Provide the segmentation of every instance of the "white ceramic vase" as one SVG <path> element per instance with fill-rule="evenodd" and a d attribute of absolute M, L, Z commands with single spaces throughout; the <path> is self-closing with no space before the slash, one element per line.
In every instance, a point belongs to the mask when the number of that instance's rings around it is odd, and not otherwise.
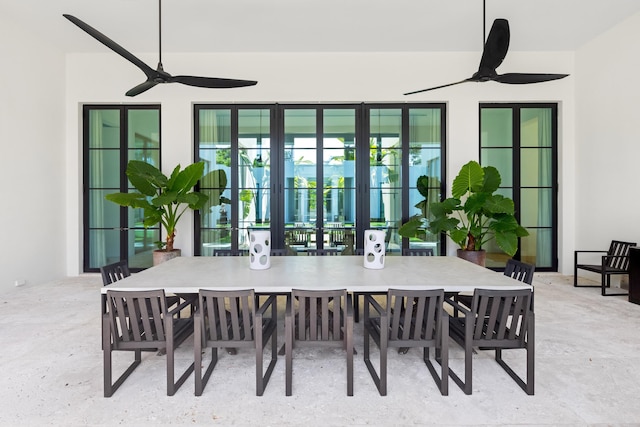
<path fill-rule="evenodd" d="M 384 268 L 385 256 L 385 232 L 382 230 L 365 230 L 364 237 L 364 267 L 371 269 L 380 269 Z"/>
<path fill-rule="evenodd" d="M 256 230 L 250 232 L 250 244 L 249 248 L 250 262 L 250 268 L 256 270 L 262 270 L 270 268 L 270 230 Z"/>

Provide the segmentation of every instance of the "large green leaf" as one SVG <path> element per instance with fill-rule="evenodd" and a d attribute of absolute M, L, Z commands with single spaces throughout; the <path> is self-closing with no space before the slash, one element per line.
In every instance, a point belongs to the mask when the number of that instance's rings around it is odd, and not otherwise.
<path fill-rule="evenodd" d="M 105 196 L 106 200 L 116 203 L 122 206 L 124 206 L 136 208 L 143 207 L 148 204 L 148 202 L 145 195 L 138 193 L 112 193 Z"/>
<path fill-rule="evenodd" d="M 425 175 L 421 175 L 417 180 L 416 185 L 419 192 L 425 199 L 429 199 L 429 177 Z"/>
<path fill-rule="evenodd" d="M 501 178 L 499 172 L 495 167 L 491 166 L 487 166 L 483 168 L 484 178 L 482 188 L 482 192 L 492 193 L 496 191 L 499 187 L 501 183 Z"/>
<path fill-rule="evenodd" d="M 414 236 L 418 233 L 418 229 L 422 228 L 423 223 L 422 221 L 422 217 L 418 215 L 413 216 L 399 228 L 398 232 L 400 236 L 409 238 Z"/>
<path fill-rule="evenodd" d="M 128 164 L 126 174 L 132 185 L 140 192 L 148 196 L 153 196 L 157 194 L 159 189 L 165 187 L 167 179 L 159 169 L 148 163 L 131 159 Z"/>
<path fill-rule="evenodd" d="M 464 165 L 463 165 L 459 173 L 454 180 L 452 184 L 452 196 L 455 198 L 460 198 L 470 191 L 479 191 L 483 185 L 484 175 L 484 171 L 477 161 L 471 161 Z"/>
<path fill-rule="evenodd" d="M 517 249 L 518 242 L 517 237 L 515 233 L 496 233 L 495 236 L 496 242 L 500 249 L 510 256 L 512 256 L 516 253 Z"/>
<path fill-rule="evenodd" d="M 486 202 L 485 206 L 485 210 L 489 213 L 496 214 L 504 213 L 505 214 L 513 215 L 515 210 L 513 200 L 512 200 L 501 195 L 492 195 Z"/>
<path fill-rule="evenodd" d="M 172 190 L 181 193 L 186 193 L 192 189 L 203 175 L 204 169 L 204 162 L 200 161 L 200 162 L 195 163 L 188 166 L 176 176 L 174 181 L 172 183 L 173 185 L 169 188 Z"/>

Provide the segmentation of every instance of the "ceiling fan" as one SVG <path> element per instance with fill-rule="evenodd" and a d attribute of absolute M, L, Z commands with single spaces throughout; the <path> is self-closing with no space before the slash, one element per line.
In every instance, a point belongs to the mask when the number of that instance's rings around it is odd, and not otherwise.
<path fill-rule="evenodd" d="M 147 80 L 126 92 L 127 96 L 136 96 L 150 89 L 160 83 L 179 83 L 191 86 L 207 88 L 232 88 L 256 85 L 258 81 L 207 77 L 203 77 L 182 75 L 173 76 L 164 71 L 162 63 L 161 34 L 161 0 L 159 0 L 159 62 L 155 70 L 118 44 L 94 28 L 74 16 L 67 14 L 62 15 L 97 40 L 142 70 L 146 76 Z"/>
<path fill-rule="evenodd" d="M 476 82 L 495 81 L 500 83 L 513 84 L 529 84 L 550 81 L 564 78 L 569 74 L 520 73 L 513 73 L 497 74 L 496 69 L 503 61 L 507 53 L 510 39 L 509 22 L 505 19 L 495 19 L 485 43 L 483 52 L 478 70 L 469 78 L 456 82 L 410 92 L 403 95 L 410 95 L 442 88 L 468 82 Z M 483 2 L 483 21 L 485 10 L 485 2 Z"/>

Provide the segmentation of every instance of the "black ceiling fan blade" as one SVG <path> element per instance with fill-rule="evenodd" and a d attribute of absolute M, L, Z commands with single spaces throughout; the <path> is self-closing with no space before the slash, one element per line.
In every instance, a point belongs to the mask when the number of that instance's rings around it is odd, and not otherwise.
<path fill-rule="evenodd" d="M 424 92 L 442 88 L 457 85 L 462 83 L 469 82 L 473 81 L 472 78 L 468 78 L 457 82 L 441 85 L 438 86 L 425 89 L 418 90 L 402 94 L 405 95 L 410 95 Z"/>
<path fill-rule="evenodd" d="M 74 16 L 67 14 L 63 14 L 63 16 L 101 43 L 139 68 L 149 77 L 153 76 L 154 70 L 141 60 L 102 33 Z"/>
<path fill-rule="evenodd" d="M 148 80 L 138 85 L 126 92 L 126 96 L 128 96 L 132 97 L 140 94 L 152 88 L 158 84 L 158 82 L 152 80 Z"/>
<path fill-rule="evenodd" d="M 544 82 L 561 79 L 568 76 L 568 74 L 556 74 L 534 73 L 505 73 L 494 77 L 493 80 L 500 83 L 513 84 L 527 84 Z"/>
<path fill-rule="evenodd" d="M 191 86 L 206 88 L 233 88 L 257 85 L 257 81 L 249 80 L 244 80 L 221 78 L 205 77 L 191 76 L 179 75 L 177 76 L 173 76 L 167 79 L 167 82 L 175 82 Z"/>
<path fill-rule="evenodd" d="M 496 69 L 503 61 L 506 56 L 508 50 L 510 39 L 510 33 L 508 21 L 505 19 L 495 19 L 486 41 L 477 74 L 482 75 L 488 75 L 494 73 Z"/>

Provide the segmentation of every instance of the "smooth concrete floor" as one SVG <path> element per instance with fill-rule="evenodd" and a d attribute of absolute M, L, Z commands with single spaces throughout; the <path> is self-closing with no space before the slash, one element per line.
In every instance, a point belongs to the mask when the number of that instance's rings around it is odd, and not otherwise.
<path fill-rule="evenodd" d="M 112 398 L 103 398 L 102 357 L 100 338 L 100 277 L 89 275 L 33 286 L 24 286 L 0 291 L 0 364 L 2 371 L 0 426 L 165 425 L 259 425 L 263 426 L 352 425 L 398 426 L 403 425 L 528 426 L 640 425 L 640 306 L 629 303 L 625 297 L 601 297 L 597 288 L 573 288 L 570 277 L 548 274 L 535 274 L 536 347 L 535 396 L 527 396 L 493 359 L 493 351 L 478 351 L 473 360 L 473 395 L 467 396 L 450 380 L 448 396 L 441 396 L 418 351 L 414 349 L 404 356 L 390 351 L 388 396 L 380 397 L 362 360 L 362 325 L 355 325 L 355 395 L 347 398 L 344 355 L 341 350 L 301 349 L 294 353 L 293 397 L 285 397 L 284 357 L 280 357 L 263 397 L 255 396 L 254 355 L 246 349 L 234 356 L 223 353 L 202 397 L 195 397 L 193 374 L 172 398 L 165 395 L 165 357 L 149 352 L 143 354 L 143 362 Z M 177 369 L 184 368 L 193 360 L 193 341 L 191 337 L 177 351 Z M 504 356 L 520 373 L 524 372 L 524 350 L 512 350 Z M 452 342 L 450 354 L 450 367 L 460 370 L 463 366 L 463 350 Z M 131 354 L 115 355 L 116 367 L 129 362 Z M 279 341 L 283 342 L 283 322 L 279 323 Z"/>

